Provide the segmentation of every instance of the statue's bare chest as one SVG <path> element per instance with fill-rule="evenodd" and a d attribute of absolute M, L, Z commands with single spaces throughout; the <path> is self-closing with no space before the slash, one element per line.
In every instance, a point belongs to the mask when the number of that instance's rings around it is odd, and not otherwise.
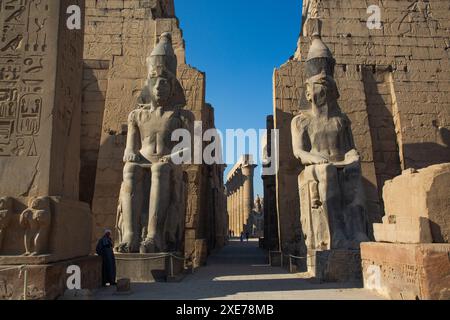
<path fill-rule="evenodd" d="M 139 128 L 140 133 L 142 138 L 158 136 L 170 136 L 173 131 L 181 127 L 181 121 L 179 116 L 177 112 L 171 111 L 166 111 L 162 112 L 161 110 L 142 110 L 137 116 L 136 122 Z"/>
<path fill-rule="evenodd" d="M 311 143 L 314 145 L 333 144 L 334 141 L 338 140 L 344 129 L 342 123 L 338 118 L 332 118 L 327 121 L 323 119 L 312 119 L 308 127 L 308 133 L 311 139 Z"/>

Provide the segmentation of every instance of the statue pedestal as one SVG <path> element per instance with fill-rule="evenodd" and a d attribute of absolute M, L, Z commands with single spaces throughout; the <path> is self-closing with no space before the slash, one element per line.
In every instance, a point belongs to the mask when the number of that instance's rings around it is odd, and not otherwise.
<path fill-rule="evenodd" d="M 22 256 L 25 251 L 24 244 L 24 229 L 19 225 L 20 213 L 26 205 L 17 199 L 14 199 L 14 209 L 10 218 L 10 222 L 6 231 L 7 236 L 0 251 L 0 300 L 23 300 L 26 287 L 26 300 L 53 300 L 63 295 L 67 289 L 67 279 L 74 273 L 68 274 L 68 266 L 79 266 L 81 273 L 81 289 L 96 289 L 101 287 L 102 271 L 102 263 L 100 258 L 96 256 L 89 256 L 90 250 L 91 228 L 91 213 L 88 205 L 77 201 L 56 197 L 50 197 L 52 220 L 51 233 L 48 240 L 48 254 L 33 256 Z"/>
<path fill-rule="evenodd" d="M 54 300 L 62 296 L 67 289 L 67 280 L 72 274 L 67 273 L 69 266 L 79 266 L 81 273 L 81 288 L 87 290 L 93 290 L 101 287 L 102 271 L 102 259 L 94 255 L 81 258 L 74 259 L 48 264 L 27 264 L 23 269 L 18 265 L 0 265 L 0 300 L 23 300 L 26 289 L 26 300 Z"/>
<path fill-rule="evenodd" d="M 161 282 L 173 282 L 181 279 L 184 272 L 184 259 L 180 259 L 181 254 L 175 253 L 135 254 L 125 254 L 115 253 L 116 259 L 117 279 L 126 278 L 136 283 Z"/>
<path fill-rule="evenodd" d="M 307 262 L 308 272 L 319 281 L 328 282 L 357 282 L 362 284 L 361 254 L 359 250 L 328 250 L 324 251 L 314 250 L 309 250 Z"/>

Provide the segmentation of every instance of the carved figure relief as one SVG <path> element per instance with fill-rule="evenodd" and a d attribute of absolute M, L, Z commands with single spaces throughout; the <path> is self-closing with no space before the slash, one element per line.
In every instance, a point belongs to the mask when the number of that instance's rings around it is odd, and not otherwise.
<path fill-rule="evenodd" d="M 24 256 L 35 256 L 49 253 L 49 239 L 51 223 L 51 215 L 50 202 L 48 197 L 41 197 L 30 200 L 29 208 L 22 213 L 20 217 L 20 224 L 25 230 L 24 240 L 25 248 Z"/>

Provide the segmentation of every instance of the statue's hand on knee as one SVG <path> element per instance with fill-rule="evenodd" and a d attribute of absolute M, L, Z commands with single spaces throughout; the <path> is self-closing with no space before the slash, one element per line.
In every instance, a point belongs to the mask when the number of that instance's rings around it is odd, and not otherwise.
<path fill-rule="evenodd" d="M 322 165 L 327 164 L 330 162 L 326 158 L 319 155 L 313 154 L 309 154 L 308 161 L 313 165 Z"/>
<path fill-rule="evenodd" d="M 133 163 L 138 163 L 140 160 L 140 156 L 137 154 L 133 152 L 125 152 L 124 159 L 122 160 L 126 163 L 130 162 Z"/>

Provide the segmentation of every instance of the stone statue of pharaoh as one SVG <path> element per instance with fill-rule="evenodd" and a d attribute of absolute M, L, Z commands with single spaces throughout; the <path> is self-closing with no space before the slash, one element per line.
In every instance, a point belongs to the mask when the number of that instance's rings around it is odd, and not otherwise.
<path fill-rule="evenodd" d="M 254 202 L 254 211 L 258 213 L 261 213 L 263 211 L 262 207 L 262 203 L 261 199 L 259 195 L 258 194 Z"/>
<path fill-rule="evenodd" d="M 185 194 L 184 173 L 180 164 L 174 164 L 172 160 L 172 153 L 176 143 L 172 141 L 172 133 L 178 129 L 186 129 L 192 132 L 192 119 L 189 113 L 183 110 L 185 103 L 184 92 L 176 77 L 177 65 L 177 60 L 173 50 L 171 34 L 164 33 L 151 55 L 147 60 L 149 69 L 147 82 L 140 96 L 137 108 L 129 115 L 128 124 L 128 134 L 124 157 L 125 167 L 119 202 L 118 219 L 119 244 L 115 249 L 121 253 L 155 253 L 181 250 L 184 234 L 185 212 Z"/>
<path fill-rule="evenodd" d="M 293 119 L 291 128 L 294 156 L 298 158 L 305 167 L 299 178 L 302 224 L 308 249 L 320 250 L 341 249 L 358 249 L 361 242 L 368 241 L 368 224 L 365 208 L 365 202 L 361 176 L 360 157 L 355 147 L 350 120 L 341 110 L 337 102 L 339 95 L 336 83 L 333 77 L 335 61 L 330 52 L 320 38 L 316 36 L 313 40 L 306 64 L 307 79 L 305 85 L 306 98 L 310 105 L 310 109 L 302 112 Z"/>

